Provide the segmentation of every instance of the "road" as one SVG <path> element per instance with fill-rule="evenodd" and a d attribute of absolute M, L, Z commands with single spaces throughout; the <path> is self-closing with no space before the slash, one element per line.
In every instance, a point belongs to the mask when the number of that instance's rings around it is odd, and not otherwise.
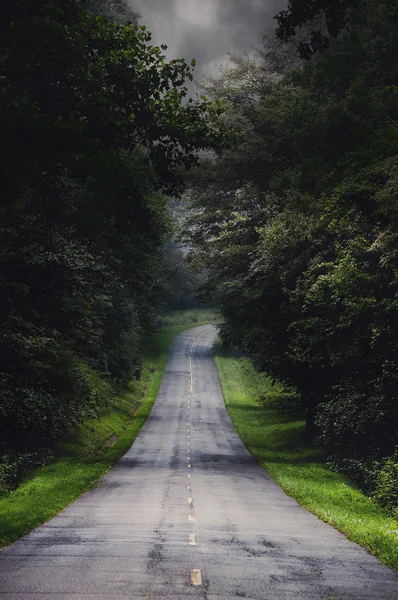
<path fill-rule="evenodd" d="M 184 332 L 173 341 L 158 397 L 151 414 L 131 449 L 104 477 L 101 485 L 88 492 L 50 521 L 0 552 L 0 600 L 87 600 L 186 599 L 227 600 L 245 598 L 249 600 L 398 600 L 398 574 L 382 565 L 377 559 L 305 510 L 285 494 L 255 462 L 234 431 L 224 405 L 212 356 L 212 344 L 216 336 L 213 326 L 203 326 Z"/>

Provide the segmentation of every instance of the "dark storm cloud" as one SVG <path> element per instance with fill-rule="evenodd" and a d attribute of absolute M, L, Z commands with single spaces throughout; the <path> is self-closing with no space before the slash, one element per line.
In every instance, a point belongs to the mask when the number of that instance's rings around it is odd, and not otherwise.
<path fill-rule="evenodd" d="M 146 24 L 153 35 L 153 42 L 157 44 L 165 43 L 168 47 L 167 54 L 169 58 L 183 57 L 190 61 L 194 57 L 197 61 L 195 72 L 196 79 L 200 78 L 201 73 L 215 73 L 218 65 L 227 61 L 227 52 L 251 52 L 254 46 L 259 46 L 265 30 L 275 25 L 274 16 L 277 12 L 286 6 L 288 0 L 128 0 L 131 7 L 141 15 L 141 23 Z"/>

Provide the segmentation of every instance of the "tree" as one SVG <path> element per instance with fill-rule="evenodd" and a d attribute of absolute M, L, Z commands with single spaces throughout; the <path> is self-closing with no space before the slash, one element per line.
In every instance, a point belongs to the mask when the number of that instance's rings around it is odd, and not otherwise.
<path fill-rule="evenodd" d="M 80 0 L 80 4 L 89 12 L 106 18 L 112 21 L 125 24 L 126 23 L 138 24 L 139 15 L 130 8 L 126 0 Z"/>
<path fill-rule="evenodd" d="M 308 31 L 306 36 L 300 40 L 298 47 L 301 58 L 309 59 L 315 52 L 324 50 L 329 47 L 331 40 L 336 38 L 341 32 L 347 28 L 348 22 L 348 14 L 351 8 L 355 6 L 357 0 L 293 0 L 288 3 L 288 8 L 281 11 L 275 17 L 278 24 L 276 35 L 280 40 L 287 41 L 296 35 L 297 31 L 308 25 Z"/>
<path fill-rule="evenodd" d="M 327 446 L 333 460 L 363 484 L 374 490 L 374 466 L 393 456 L 397 445 L 397 363 L 396 208 L 397 105 L 395 101 L 398 3 L 368 1 L 350 9 L 350 29 L 336 38 L 334 43 L 299 66 L 274 63 L 278 54 L 265 47 L 258 62 L 234 58 L 234 66 L 224 71 L 219 80 L 205 83 L 210 96 L 226 100 L 225 122 L 240 129 L 233 146 L 201 165 L 192 184 L 191 263 L 210 273 L 201 293 L 215 301 L 226 320 L 220 331 L 224 341 L 242 346 L 251 356 L 256 366 L 299 390 L 307 413 L 307 433 L 312 440 L 317 433 Z"/>
<path fill-rule="evenodd" d="M 6 1 L 0 44 L 3 70 L 0 116 L 3 154 L 2 173 L 1 281 L 0 437 L 4 452 L 46 448 L 70 425 L 109 406 L 115 391 L 129 379 L 140 375 L 143 344 L 154 328 L 161 290 L 162 250 L 170 230 L 167 194 L 179 195 L 183 186 L 182 171 L 197 162 L 197 150 L 209 147 L 223 136 L 217 115 L 220 109 L 206 100 L 185 102 L 186 91 L 185 80 L 192 78 L 191 68 L 182 58 L 166 62 L 162 47 L 150 46 L 150 35 L 144 27 L 119 23 L 87 12 L 77 1 Z"/>

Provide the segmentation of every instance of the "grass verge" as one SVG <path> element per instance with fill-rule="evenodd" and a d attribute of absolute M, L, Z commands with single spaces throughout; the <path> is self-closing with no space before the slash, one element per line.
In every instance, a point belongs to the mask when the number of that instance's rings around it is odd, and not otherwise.
<path fill-rule="evenodd" d="M 162 319 L 164 326 L 179 325 L 185 325 L 186 323 L 193 324 L 200 324 L 201 322 L 212 323 L 221 321 L 222 319 L 221 315 L 214 308 L 209 308 L 205 309 L 190 309 L 182 311 L 175 311 L 171 312 Z"/>
<path fill-rule="evenodd" d="M 38 468 L 31 472 L 16 490 L 0 498 L 0 547 L 8 544 L 51 518 L 92 486 L 129 449 L 142 427 L 150 412 L 157 395 L 167 358 L 167 350 L 174 337 L 186 329 L 207 323 L 207 314 L 202 314 L 202 320 L 165 327 L 156 333 L 147 350 L 141 380 L 132 382 L 126 391 L 118 397 L 111 411 L 105 414 L 100 419 L 92 419 L 77 427 L 55 448 L 55 459 L 48 465 Z"/>
<path fill-rule="evenodd" d="M 325 463 L 325 452 L 320 448 L 314 448 L 304 442 L 304 421 L 301 415 L 282 408 L 277 401 L 282 389 L 273 385 L 270 379 L 255 372 L 248 358 L 238 358 L 233 350 L 223 349 L 218 341 L 215 347 L 215 359 L 225 403 L 235 429 L 245 445 L 259 463 L 287 493 L 307 509 L 343 533 L 351 540 L 361 545 L 390 567 L 398 569 L 398 523 L 352 485 L 341 475 L 331 471 Z"/>

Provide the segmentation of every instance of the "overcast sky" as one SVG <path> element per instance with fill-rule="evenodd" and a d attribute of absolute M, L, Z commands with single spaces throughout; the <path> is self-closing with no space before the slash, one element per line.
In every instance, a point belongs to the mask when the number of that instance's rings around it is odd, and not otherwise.
<path fill-rule="evenodd" d="M 153 35 L 152 42 L 157 45 L 163 43 L 168 46 L 167 57 L 172 58 L 184 57 L 189 61 L 194 57 L 197 61 L 194 78 L 200 80 L 202 72 L 216 74 L 218 65 L 226 61 L 228 51 L 243 53 L 252 51 L 254 46 L 260 46 L 263 31 L 275 26 L 274 15 L 287 5 L 287 0 L 128 0 L 132 9 L 141 15 L 140 23 L 146 25 Z"/>

